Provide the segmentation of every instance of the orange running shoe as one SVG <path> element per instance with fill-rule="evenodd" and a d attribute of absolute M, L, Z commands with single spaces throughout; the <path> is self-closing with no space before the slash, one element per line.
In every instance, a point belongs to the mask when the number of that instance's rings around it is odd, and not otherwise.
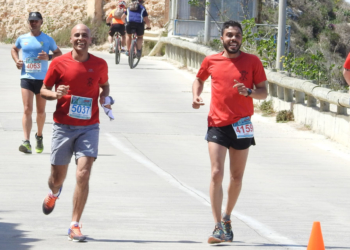
<path fill-rule="evenodd" d="M 79 225 L 77 224 L 75 224 L 71 226 L 68 231 L 68 240 L 76 242 L 82 242 L 86 240 L 86 236 L 85 236 L 81 233 L 80 228 L 82 228 L 82 224 L 79 228 Z"/>
<path fill-rule="evenodd" d="M 43 209 L 43 213 L 47 215 L 51 213 L 53 210 L 55 206 L 55 203 L 58 198 L 58 197 L 53 196 L 50 192 L 45 198 L 43 202 L 42 209 Z"/>

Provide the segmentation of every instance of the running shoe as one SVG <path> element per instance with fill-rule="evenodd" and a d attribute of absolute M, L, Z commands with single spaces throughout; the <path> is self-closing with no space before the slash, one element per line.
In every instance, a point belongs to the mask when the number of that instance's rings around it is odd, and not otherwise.
<path fill-rule="evenodd" d="M 138 59 L 141 58 L 142 52 L 141 50 L 137 50 L 137 52 L 136 56 Z"/>
<path fill-rule="evenodd" d="M 110 44 L 109 49 L 109 53 L 113 53 L 113 44 Z"/>
<path fill-rule="evenodd" d="M 81 242 L 86 240 L 86 236 L 85 236 L 81 233 L 80 229 L 82 226 L 82 224 L 80 228 L 78 224 L 73 224 L 68 230 L 68 240 L 77 242 Z"/>
<path fill-rule="evenodd" d="M 128 56 L 129 56 L 129 51 L 125 51 L 125 55 Z"/>
<path fill-rule="evenodd" d="M 234 237 L 232 230 L 231 221 L 229 220 L 226 221 L 222 220 L 221 223 L 223 227 L 223 229 L 225 236 L 225 241 L 228 242 L 232 242 Z"/>
<path fill-rule="evenodd" d="M 225 241 L 225 235 L 223 229 L 216 226 L 212 234 L 213 235 L 210 235 L 208 239 L 208 243 L 211 244 L 220 243 Z"/>
<path fill-rule="evenodd" d="M 31 146 L 29 140 L 25 140 L 21 145 L 20 144 L 19 151 L 27 154 L 31 154 L 32 153 Z"/>
<path fill-rule="evenodd" d="M 36 148 L 35 146 L 36 153 L 42 153 L 44 148 L 43 143 L 43 136 L 37 136 L 37 134 L 35 134 L 36 142 Z"/>
<path fill-rule="evenodd" d="M 55 206 L 55 203 L 58 198 L 59 197 L 55 197 L 53 194 L 49 193 L 45 198 L 43 202 L 42 209 L 43 209 L 43 213 L 47 215 L 51 213 L 53 210 Z"/>
<path fill-rule="evenodd" d="M 125 52 L 126 51 L 125 47 L 121 47 L 121 52 Z"/>

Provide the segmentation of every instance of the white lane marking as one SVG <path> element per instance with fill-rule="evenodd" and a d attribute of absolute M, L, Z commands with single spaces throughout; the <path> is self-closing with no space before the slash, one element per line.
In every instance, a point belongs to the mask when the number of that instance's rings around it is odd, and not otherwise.
<path fill-rule="evenodd" d="M 122 142 L 112 135 L 106 132 L 105 134 L 110 143 L 116 148 L 133 159 L 137 162 L 146 167 L 161 177 L 165 180 L 170 184 L 176 187 L 190 195 L 198 200 L 203 204 L 210 207 L 210 198 L 202 192 L 195 189 L 191 187 L 180 181 L 170 174 L 160 168 L 144 156 L 123 144 Z M 236 217 L 254 230 L 263 237 L 288 249 L 299 249 L 303 247 L 293 241 L 286 237 L 279 234 L 265 225 L 254 219 L 250 217 L 235 211 L 231 214 Z"/>

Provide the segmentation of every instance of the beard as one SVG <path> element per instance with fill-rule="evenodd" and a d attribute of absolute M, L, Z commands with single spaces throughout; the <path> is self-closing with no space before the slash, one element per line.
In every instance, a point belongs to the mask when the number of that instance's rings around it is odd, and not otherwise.
<path fill-rule="evenodd" d="M 229 44 L 225 43 L 223 43 L 223 45 L 224 47 L 227 52 L 227 53 L 232 54 L 237 54 L 240 50 L 241 44 L 239 44 L 237 48 L 232 50 L 232 49 L 229 48 Z"/>

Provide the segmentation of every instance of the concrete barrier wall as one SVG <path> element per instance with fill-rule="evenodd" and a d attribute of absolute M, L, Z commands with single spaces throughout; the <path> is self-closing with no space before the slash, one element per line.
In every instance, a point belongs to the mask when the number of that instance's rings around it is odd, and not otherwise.
<path fill-rule="evenodd" d="M 341 143 L 350 147 L 350 128 L 349 124 L 350 120 L 349 114 L 350 110 L 350 95 L 347 93 L 342 93 L 321 87 L 307 80 L 303 80 L 291 77 L 281 72 L 275 72 L 271 70 L 265 69 L 268 81 L 267 87 L 269 95 L 267 100 L 272 100 L 274 111 L 288 110 L 292 110 L 297 123 L 303 124 L 313 131 L 325 135 L 331 139 Z M 199 68 L 205 56 L 217 53 L 208 47 L 176 38 L 172 37 L 160 37 L 158 43 L 150 54 L 151 55 L 165 44 L 166 48 L 166 53 L 165 57 L 169 60 L 177 63 L 191 70 L 197 71 Z M 262 101 L 254 100 L 257 105 Z"/>

